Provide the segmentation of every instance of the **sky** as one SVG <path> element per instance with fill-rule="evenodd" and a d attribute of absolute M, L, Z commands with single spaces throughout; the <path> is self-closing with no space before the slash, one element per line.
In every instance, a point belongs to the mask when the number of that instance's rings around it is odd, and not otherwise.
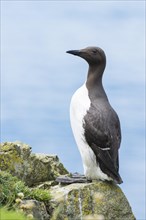
<path fill-rule="evenodd" d="M 140 0 L 136 1 L 66 1 L 16 1 L 2 0 L 1 3 L 1 142 L 12 141 L 18 140 L 28 144 L 32 147 L 33 152 L 52 154 L 57 154 L 61 161 L 70 172 L 78 172 L 83 173 L 83 169 L 80 155 L 73 137 L 70 125 L 69 112 L 70 101 L 73 94 L 85 81 L 88 69 L 88 65 L 84 60 L 66 53 L 67 50 L 84 48 L 88 46 L 96 46 L 100 47 L 105 51 L 107 59 L 107 63 L 103 79 L 103 84 L 111 104 L 119 116 L 121 124 L 122 134 L 122 141 L 120 151 L 120 173 L 123 179 L 124 183 L 120 186 L 127 198 L 137 219 L 142 220 L 146 219 L 145 212 L 145 104 L 145 1 Z"/>

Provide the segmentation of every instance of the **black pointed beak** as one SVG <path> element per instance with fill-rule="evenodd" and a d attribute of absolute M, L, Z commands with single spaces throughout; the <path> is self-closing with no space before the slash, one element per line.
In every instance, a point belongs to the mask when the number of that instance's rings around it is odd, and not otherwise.
<path fill-rule="evenodd" d="M 80 50 L 70 50 L 65 52 L 73 55 L 81 56 L 80 55 Z"/>

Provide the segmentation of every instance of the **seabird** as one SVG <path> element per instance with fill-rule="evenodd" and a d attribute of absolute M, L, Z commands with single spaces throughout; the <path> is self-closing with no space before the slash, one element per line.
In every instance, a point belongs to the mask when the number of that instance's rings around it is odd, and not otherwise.
<path fill-rule="evenodd" d="M 121 139 L 121 133 L 120 122 L 117 114 L 111 106 L 109 102 L 108 98 L 103 87 L 102 80 L 103 73 L 106 65 L 106 57 L 104 52 L 101 48 L 97 47 L 89 47 L 79 50 L 70 50 L 66 52 L 80 57 L 86 60 L 89 65 L 88 73 L 86 82 L 76 91 L 72 97 L 70 107 L 70 117 L 71 125 L 74 137 L 82 158 L 84 173 L 87 179 L 88 180 L 92 180 L 113 181 L 118 184 L 120 184 L 123 182 L 121 178 L 119 172 L 119 160 L 118 151 L 120 147 Z"/>

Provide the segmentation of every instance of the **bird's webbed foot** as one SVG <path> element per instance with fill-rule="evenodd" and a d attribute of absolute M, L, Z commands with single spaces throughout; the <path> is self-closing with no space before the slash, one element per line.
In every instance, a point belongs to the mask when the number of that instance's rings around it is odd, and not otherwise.
<path fill-rule="evenodd" d="M 65 184 L 80 183 L 88 183 L 91 181 L 87 180 L 87 178 L 85 176 L 76 172 L 77 173 L 73 173 L 72 175 L 72 173 L 68 175 L 63 175 L 56 178 L 56 182 L 60 183 L 61 184 Z"/>

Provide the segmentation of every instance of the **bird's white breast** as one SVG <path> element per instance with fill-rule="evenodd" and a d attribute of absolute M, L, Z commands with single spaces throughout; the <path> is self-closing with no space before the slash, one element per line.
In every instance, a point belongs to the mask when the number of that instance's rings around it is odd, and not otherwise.
<path fill-rule="evenodd" d="M 70 117 L 71 125 L 75 140 L 77 144 L 78 148 L 80 152 L 83 163 L 84 171 L 85 176 L 89 179 L 103 179 L 101 180 L 109 179 L 107 175 L 102 172 L 96 161 L 96 157 L 94 153 L 87 143 L 85 139 L 84 132 L 83 124 L 84 122 L 84 117 L 89 109 L 91 103 L 88 95 L 88 91 L 85 84 L 77 90 L 72 97 L 70 107 Z"/>

